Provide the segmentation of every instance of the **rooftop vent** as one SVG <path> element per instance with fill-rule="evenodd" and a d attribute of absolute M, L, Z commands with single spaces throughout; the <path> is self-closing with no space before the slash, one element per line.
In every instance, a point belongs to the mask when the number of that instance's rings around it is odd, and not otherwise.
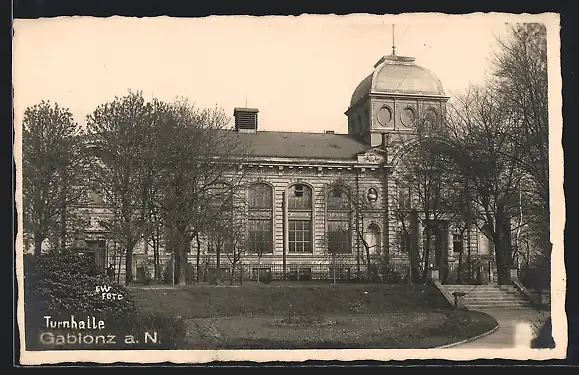
<path fill-rule="evenodd" d="M 258 109 L 252 108 L 234 108 L 235 128 L 237 132 L 244 133 L 254 133 L 257 131 L 258 121 Z"/>

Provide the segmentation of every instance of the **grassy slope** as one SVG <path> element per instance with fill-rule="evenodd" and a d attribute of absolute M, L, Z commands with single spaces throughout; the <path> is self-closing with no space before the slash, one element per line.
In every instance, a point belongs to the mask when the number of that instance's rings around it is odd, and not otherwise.
<path fill-rule="evenodd" d="M 262 286 L 254 285 L 239 287 L 210 287 L 194 286 L 166 289 L 131 289 L 136 305 L 144 312 L 164 312 L 187 320 L 190 349 L 240 349 L 275 348 L 279 349 L 308 348 L 431 348 L 456 342 L 487 332 L 496 326 L 496 322 L 491 316 L 477 312 L 452 310 L 436 289 L 430 286 L 389 285 L 289 286 Z M 293 324 L 280 324 L 288 318 L 297 318 Z"/>
<path fill-rule="evenodd" d="M 385 313 L 390 312 L 448 310 L 448 304 L 436 289 L 430 286 L 388 285 L 347 285 L 331 286 L 323 285 L 321 286 L 292 286 L 210 287 L 195 287 L 168 289 L 131 289 L 135 302 L 142 311 L 161 311 L 188 319 L 193 318 L 239 316 L 280 316 L 300 314 L 313 315 L 341 315 Z"/>

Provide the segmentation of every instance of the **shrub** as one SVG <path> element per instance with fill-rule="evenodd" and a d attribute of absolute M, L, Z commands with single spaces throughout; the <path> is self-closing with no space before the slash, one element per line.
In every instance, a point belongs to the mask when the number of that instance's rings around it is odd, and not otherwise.
<path fill-rule="evenodd" d="M 260 274 L 260 276 L 259 281 L 264 284 L 269 285 L 272 281 L 272 273 L 270 272 L 264 272 Z"/>
<path fill-rule="evenodd" d="M 25 287 L 25 302 L 36 304 L 39 309 L 49 311 L 86 311 L 95 314 L 107 315 L 111 313 L 124 313 L 131 314 L 136 312 L 132 297 L 128 289 L 111 281 L 101 269 L 96 266 L 93 260 L 76 252 L 68 251 L 52 252 L 36 257 L 26 259 L 24 267 Z M 122 299 L 102 299 L 102 292 L 96 290 L 101 287 L 106 286 L 111 294 L 122 295 Z"/>
<path fill-rule="evenodd" d="M 26 345 L 29 350 L 66 349 L 166 349 L 179 348 L 184 345 L 185 329 L 183 320 L 160 313 L 143 315 L 136 308 L 130 291 L 123 286 L 111 282 L 102 270 L 97 267 L 93 261 L 74 251 L 50 252 L 37 257 L 25 257 L 24 268 L 24 284 Z M 72 321 L 78 322 L 95 319 L 104 321 L 105 328 L 96 330 L 78 329 L 73 327 L 47 328 L 45 321 L 45 316 L 50 316 L 53 321 Z M 116 342 L 97 343 L 91 342 L 77 342 L 58 345 L 49 341 L 57 337 L 75 337 L 80 339 L 84 334 L 95 337 L 100 335 L 116 337 Z M 109 288 L 108 292 L 117 296 L 122 294 L 122 299 L 103 298 L 101 290 L 97 292 L 97 286 Z M 133 335 L 138 343 L 125 343 L 125 335 Z M 145 343 L 145 332 L 149 335 L 149 343 Z M 48 340 L 40 338 L 44 334 Z"/>

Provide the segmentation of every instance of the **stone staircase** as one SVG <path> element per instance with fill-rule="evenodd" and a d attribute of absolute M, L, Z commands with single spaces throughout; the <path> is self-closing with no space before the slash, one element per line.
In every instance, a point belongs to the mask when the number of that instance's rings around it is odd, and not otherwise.
<path fill-rule="evenodd" d="M 466 294 L 462 298 L 465 307 L 472 310 L 505 309 L 527 309 L 532 308 L 532 304 L 524 294 L 511 285 L 444 285 L 444 289 L 450 294 L 454 292 L 462 292 Z"/>

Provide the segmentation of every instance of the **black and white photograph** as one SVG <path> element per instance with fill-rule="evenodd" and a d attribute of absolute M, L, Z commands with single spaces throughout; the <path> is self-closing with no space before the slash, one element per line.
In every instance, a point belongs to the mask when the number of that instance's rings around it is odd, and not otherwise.
<path fill-rule="evenodd" d="M 14 155 L 16 166 L 18 321 L 22 363 L 32 365 L 68 362 L 199 363 L 216 361 L 391 360 L 416 359 L 561 359 L 568 349 L 563 248 L 564 216 L 561 83 L 559 23 L 558 14 L 472 14 L 411 13 L 395 15 L 350 14 L 346 15 L 162 17 L 59 17 L 13 20 Z"/>

